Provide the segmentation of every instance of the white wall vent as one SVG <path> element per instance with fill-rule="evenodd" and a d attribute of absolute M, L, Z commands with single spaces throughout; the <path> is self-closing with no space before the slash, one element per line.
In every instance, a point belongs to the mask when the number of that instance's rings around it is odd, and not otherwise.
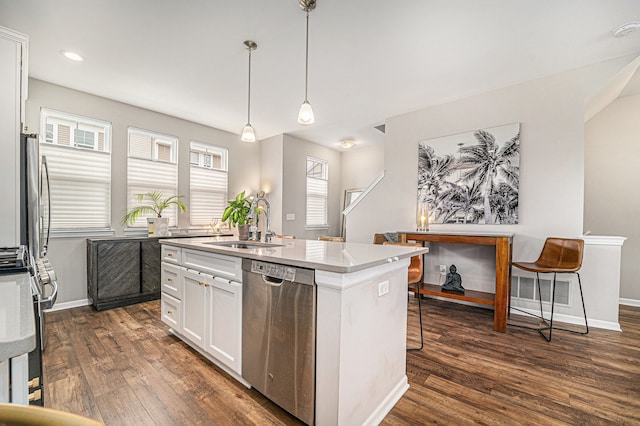
<path fill-rule="evenodd" d="M 511 296 L 516 299 L 532 301 L 537 301 L 541 299 L 544 302 L 551 303 L 551 279 L 540 279 L 540 294 L 538 294 L 538 288 L 536 284 L 536 279 L 531 277 L 516 276 L 512 276 L 512 287 Z M 570 306 L 570 297 L 569 299 L 571 285 L 570 281 L 556 280 L 556 296 L 555 304 L 560 305 Z"/>

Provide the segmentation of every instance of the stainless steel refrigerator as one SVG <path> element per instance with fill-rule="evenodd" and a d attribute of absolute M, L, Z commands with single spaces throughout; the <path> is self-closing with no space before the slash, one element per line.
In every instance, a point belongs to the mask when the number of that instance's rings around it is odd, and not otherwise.
<path fill-rule="evenodd" d="M 42 393 L 42 352 L 46 347 L 47 340 L 46 323 L 46 309 L 53 307 L 57 297 L 58 284 L 55 272 L 47 257 L 50 233 L 51 213 L 48 168 L 45 156 L 40 156 L 38 134 L 21 134 L 20 147 L 21 158 L 20 171 L 20 245 L 27 247 L 31 272 L 33 277 L 32 284 L 37 341 L 36 348 L 29 355 L 29 396 L 30 404 L 44 405 Z"/>

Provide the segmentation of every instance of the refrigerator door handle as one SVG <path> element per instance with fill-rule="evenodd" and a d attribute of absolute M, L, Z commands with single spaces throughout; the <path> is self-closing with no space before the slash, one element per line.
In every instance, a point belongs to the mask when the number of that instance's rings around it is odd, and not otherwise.
<path fill-rule="evenodd" d="M 57 281 L 52 281 L 43 285 L 50 285 L 53 287 L 53 291 L 51 295 L 47 297 L 40 300 L 41 306 L 44 309 L 49 309 L 53 307 L 56 301 L 57 297 L 58 288 Z"/>
<path fill-rule="evenodd" d="M 47 254 L 49 241 L 50 237 L 51 223 L 51 207 L 50 186 L 48 166 L 46 160 L 46 156 L 42 155 L 42 165 L 43 167 L 41 179 L 41 201 L 42 199 L 42 187 L 46 185 L 47 214 L 46 229 L 46 237 L 44 240 L 41 251 L 41 256 L 43 257 Z M 42 178 L 45 178 L 43 183 Z"/>

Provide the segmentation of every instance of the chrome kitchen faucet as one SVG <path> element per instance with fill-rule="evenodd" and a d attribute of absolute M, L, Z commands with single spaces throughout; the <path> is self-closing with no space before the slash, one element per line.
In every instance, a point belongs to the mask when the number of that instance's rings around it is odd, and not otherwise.
<path fill-rule="evenodd" d="M 261 191 L 253 201 L 247 218 L 252 221 L 255 210 L 259 202 L 263 201 L 266 207 L 266 211 L 265 213 L 267 222 L 266 226 L 265 235 L 265 242 L 270 242 L 275 233 L 270 230 L 270 205 L 268 201 L 265 197 L 264 191 Z M 250 227 L 250 240 L 259 240 L 257 229 L 256 225 L 252 223 Z"/>

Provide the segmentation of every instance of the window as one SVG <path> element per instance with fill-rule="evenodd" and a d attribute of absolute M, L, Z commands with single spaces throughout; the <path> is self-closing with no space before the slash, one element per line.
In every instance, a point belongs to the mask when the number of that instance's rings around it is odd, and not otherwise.
<path fill-rule="evenodd" d="M 178 195 L 177 190 L 178 175 L 177 166 L 177 151 L 178 139 L 175 137 L 129 127 L 128 132 L 127 194 L 127 211 L 137 204 L 133 194 L 161 191 L 165 197 Z M 173 206 L 163 211 L 163 217 L 169 218 L 169 226 L 177 226 L 177 206 Z M 128 226 L 137 227 L 147 227 L 146 216 L 140 218 L 133 224 Z"/>
<path fill-rule="evenodd" d="M 94 119 L 46 109 L 42 108 L 40 128 L 44 130 L 40 137 L 41 154 L 46 156 L 50 180 L 51 218 L 51 231 L 93 230 L 110 228 L 111 166 L 111 123 Z"/>
<path fill-rule="evenodd" d="M 228 170 L 227 163 L 228 153 L 226 149 L 194 141 L 190 142 L 190 221 L 192 225 L 206 226 L 215 218 L 221 218 L 227 203 Z"/>
<path fill-rule="evenodd" d="M 327 219 L 328 201 L 328 161 L 307 157 L 306 176 L 306 226 L 311 227 L 328 227 Z"/>

